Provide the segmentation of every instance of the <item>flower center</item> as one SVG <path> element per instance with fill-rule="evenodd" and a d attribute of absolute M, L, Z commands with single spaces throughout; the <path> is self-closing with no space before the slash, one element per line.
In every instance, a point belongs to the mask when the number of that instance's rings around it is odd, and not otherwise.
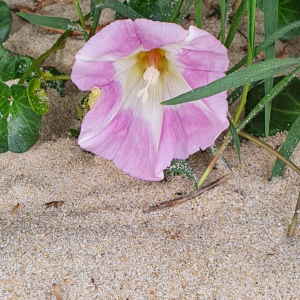
<path fill-rule="evenodd" d="M 162 57 L 161 52 L 159 49 L 153 49 L 146 53 L 146 60 L 147 68 L 145 72 L 143 74 L 143 78 L 147 83 L 146 87 L 139 90 L 137 94 L 137 98 L 142 96 L 142 103 L 144 103 L 148 100 L 149 96 L 148 88 L 151 85 L 155 86 L 157 84 L 160 74 L 158 67 Z"/>

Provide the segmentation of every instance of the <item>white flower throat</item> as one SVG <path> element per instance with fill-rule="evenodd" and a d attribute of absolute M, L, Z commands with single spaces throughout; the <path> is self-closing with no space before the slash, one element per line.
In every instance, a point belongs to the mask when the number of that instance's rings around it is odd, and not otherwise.
<path fill-rule="evenodd" d="M 143 75 L 143 79 L 147 82 L 147 84 L 145 88 L 139 90 L 137 94 L 137 97 L 141 97 L 142 95 L 142 103 L 146 103 L 149 97 L 148 89 L 150 85 L 156 85 L 158 81 L 160 74 L 160 72 L 153 66 L 149 66 L 151 67 L 147 67 L 147 68 Z"/>

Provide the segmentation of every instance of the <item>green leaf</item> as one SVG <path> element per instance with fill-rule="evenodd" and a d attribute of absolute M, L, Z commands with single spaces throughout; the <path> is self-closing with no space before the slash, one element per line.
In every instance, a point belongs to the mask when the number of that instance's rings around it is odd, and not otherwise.
<path fill-rule="evenodd" d="M 31 65 L 34 61 L 35 60 L 27 56 L 20 56 L 18 60 L 16 61 L 15 66 L 15 77 L 17 78 L 21 78 L 22 76 Z M 35 73 L 34 71 L 32 75 L 35 75 Z"/>
<path fill-rule="evenodd" d="M 259 112 L 263 109 L 265 105 L 273 100 L 290 82 L 296 75 L 296 74 L 300 72 L 300 67 L 299 65 L 296 69 L 291 72 L 283 79 L 270 90 L 267 95 L 265 95 L 253 109 L 245 118 L 236 128 L 238 132 L 246 126 Z"/>
<path fill-rule="evenodd" d="M 138 13 L 130 7 L 116 0 L 107 0 L 105 3 L 99 6 L 95 6 L 98 8 L 109 8 L 116 11 L 116 12 L 133 20 L 141 18 L 145 18 L 143 16 Z"/>
<path fill-rule="evenodd" d="M 287 25 L 293 22 L 298 21 L 300 20 L 300 1 L 298 0 L 278 0 L 278 20 L 277 25 L 278 29 L 282 28 Z M 291 39 L 299 35 L 300 35 L 300 28 L 297 28 L 285 34 L 282 38 L 283 39 Z M 264 10 L 263 0 L 257 0 L 257 5 L 263 12 Z M 269 11 L 266 12 L 269 13 Z M 272 0 L 267 0 L 270 1 Z"/>
<path fill-rule="evenodd" d="M 14 85 L 10 88 L 0 81 L 0 153 L 3 153 L 7 151 L 11 151 L 17 153 L 21 153 L 26 151 L 35 144 L 38 139 L 41 120 L 41 115 L 37 115 L 31 108 L 26 95 L 26 87 L 22 85 Z"/>
<path fill-rule="evenodd" d="M 70 129 L 71 136 L 77 138 L 78 138 L 80 134 L 80 130 L 74 129 Z"/>
<path fill-rule="evenodd" d="M 300 59 L 270 59 L 270 60 L 263 62 L 258 63 L 244 69 L 235 72 L 217 80 L 205 86 L 195 89 L 191 91 L 178 96 L 170 100 L 165 101 L 160 104 L 167 105 L 174 105 L 187 102 L 194 101 L 201 99 L 206 98 L 219 93 L 239 86 L 248 83 L 267 78 L 271 76 L 278 75 L 296 66 L 300 65 Z"/>
<path fill-rule="evenodd" d="M 240 164 L 241 163 L 240 152 L 240 142 L 238 134 L 236 129 L 231 120 L 228 117 L 229 123 L 229 128 L 228 128 L 230 132 L 234 143 L 236 147 L 237 152 L 239 160 Z"/>
<path fill-rule="evenodd" d="M 172 174 L 177 175 L 183 174 L 185 175 L 195 183 L 195 188 L 197 185 L 197 181 L 193 172 L 191 168 L 187 163 L 185 160 L 183 160 L 173 159 L 170 166 L 166 170 L 167 173 L 174 173 Z"/>
<path fill-rule="evenodd" d="M 238 27 L 243 16 L 246 10 L 246 0 L 242 0 L 237 10 L 232 19 L 231 26 L 230 26 L 224 46 L 227 48 L 229 48 L 231 44 L 238 29 Z"/>
<path fill-rule="evenodd" d="M 2 44 L 7 38 L 11 29 L 12 23 L 12 16 L 10 11 L 6 3 L 2 1 L 0 1 L 0 44 Z"/>
<path fill-rule="evenodd" d="M 166 22 L 170 21 L 176 8 L 179 1 L 180 0 L 154 0 L 150 1 L 140 0 L 132 0 L 128 1 L 128 3 L 129 8 L 130 7 L 135 11 L 144 17 L 148 19 L 159 21 Z"/>
<path fill-rule="evenodd" d="M 70 19 L 56 17 L 40 16 L 34 14 L 24 13 L 17 13 L 18 15 L 33 24 L 51 28 L 67 30 L 68 31 L 82 31 L 82 29 L 78 23 L 70 20 Z"/>
<path fill-rule="evenodd" d="M 269 13 L 264 14 L 264 28 L 265 40 L 277 31 L 278 2 L 278 0 L 274 0 L 270 1 L 268 0 L 264 0 L 264 6 L 265 10 Z M 265 135 L 268 136 L 269 134 L 269 126 L 271 110 L 271 103 L 269 103 L 269 104 L 265 106 Z M 272 59 L 276 58 L 275 57 L 275 43 L 274 43 L 265 49 L 265 60 Z M 266 78 L 265 83 L 265 94 L 267 94 L 269 90 L 271 90 L 273 86 L 273 77 L 269 78 Z"/>
<path fill-rule="evenodd" d="M 5 82 L 16 78 L 15 65 L 18 59 L 18 56 L 14 54 L 12 54 L 7 50 L 2 47 L 2 45 L 0 45 L 0 79 Z"/>
<path fill-rule="evenodd" d="M 44 81 L 41 83 L 41 87 L 44 88 L 49 88 L 53 89 L 57 91 L 61 97 L 64 97 L 65 95 L 65 91 L 64 91 L 66 83 L 66 80 L 55 80 L 53 81 Z M 43 72 L 46 72 L 47 76 L 49 74 L 53 76 L 65 75 L 64 74 L 64 73 L 55 68 L 51 67 L 42 67 Z"/>
<path fill-rule="evenodd" d="M 240 86 L 234 90 L 227 98 L 227 101 L 229 106 L 231 105 L 243 94 L 244 86 Z M 261 80 L 259 81 L 253 82 L 249 84 L 249 88 L 248 90 L 252 89 L 253 87 L 262 82 Z"/>
<path fill-rule="evenodd" d="M 44 114 L 49 110 L 50 106 L 50 101 L 44 89 L 41 89 L 39 79 L 35 78 L 32 78 L 26 88 L 26 91 L 31 108 L 38 114 Z"/>
<path fill-rule="evenodd" d="M 282 146 L 279 152 L 286 158 L 289 159 L 299 142 L 300 138 L 300 115 L 299 115 L 292 125 L 287 136 L 286 140 Z M 272 171 L 271 178 L 281 176 L 283 172 L 285 167 L 285 163 L 278 159 L 276 159 L 274 166 Z"/>
<path fill-rule="evenodd" d="M 298 77 L 294 77 L 286 87 L 273 99 L 272 103 L 269 134 L 272 135 L 276 134 L 277 132 L 288 131 L 295 120 L 299 117 L 300 113 L 300 96 L 299 92 L 300 88 L 300 81 Z M 264 96 L 264 84 L 259 84 L 251 90 L 248 94 L 245 110 L 247 116 L 252 110 L 260 101 Z M 256 117 L 251 120 L 245 128 L 245 131 L 255 136 L 263 137 L 265 136 L 264 123 L 264 109 Z M 282 76 L 274 78 L 274 84 L 278 84 L 286 76 Z"/>
<path fill-rule="evenodd" d="M 260 44 L 255 48 L 254 55 L 258 54 L 264 50 L 285 34 L 296 28 L 300 28 L 300 21 L 296 21 L 276 31 L 273 35 L 266 39 Z M 228 75 L 232 73 L 244 65 L 248 60 L 248 55 L 246 55 L 243 59 L 239 61 L 236 65 L 226 72 L 227 76 Z"/>
<path fill-rule="evenodd" d="M 186 6 L 185 8 L 175 20 L 174 22 L 178 24 L 180 24 L 190 9 L 192 5 L 195 1 L 196 0 L 189 0 L 189 1 Z"/>

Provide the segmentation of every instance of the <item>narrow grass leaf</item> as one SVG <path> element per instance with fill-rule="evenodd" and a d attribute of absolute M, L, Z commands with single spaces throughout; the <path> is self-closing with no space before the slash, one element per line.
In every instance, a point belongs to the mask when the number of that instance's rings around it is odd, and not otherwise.
<path fill-rule="evenodd" d="M 300 115 L 294 122 L 291 127 L 287 136 L 286 140 L 282 146 L 279 152 L 286 158 L 289 159 L 298 144 L 300 140 Z M 285 167 L 285 163 L 278 159 L 276 159 L 271 175 L 271 178 L 281 176 L 283 172 Z"/>
<path fill-rule="evenodd" d="M 138 13 L 130 7 L 116 0 L 107 0 L 105 3 L 98 6 L 98 5 L 95 7 L 100 8 L 109 8 L 116 11 L 116 12 L 133 20 L 141 18 L 145 18 L 143 16 Z"/>
<path fill-rule="evenodd" d="M 237 127 L 237 131 L 239 131 L 243 128 L 263 109 L 265 105 L 271 101 L 275 96 L 279 94 L 282 90 L 294 77 L 299 71 L 300 73 L 300 68 L 299 65 L 296 69 L 289 74 L 270 90 L 268 94 L 264 96 L 261 100 L 254 108 L 245 118 Z"/>
<path fill-rule="evenodd" d="M 264 0 L 264 28 L 265 39 L 269 38 L 273 34 L 276 32 L 277 28 L 278 2 L 278 0 L 268 1 L 270 0 Z M 265 107 L 265 132 L 266 138 L 269 134 L 269 129 L 271 113 L 271 103 L 268 103 Z M 275 42 L 265 49 L 265 60 L 271 59 L 275 58 Z M 267 78 L 266 77 L 264 89 L 265 87 L 265 94 L 267 94 L 269 90 L 271 90 L 273 86 L 273 77 L 269 77 L 271 78 Z"/>
<path fill-rule="evenodd" d="M 165 101 L 160 104 L 167 105 L 174 105 L 206 98 L 219 93 L 239 86 L 248 83 L 253 82 L 277 75 L 286 71 L 292 68 L 300 65 L 300 59 L 274 59 L 267 62 L 261 62 L 253 65 L 245 69 L 243 69 L 212 82 L 202 87 L 193 90 L 166 101 Z"/>
<path fill-rule="evenodd" d="M 282 37 L 285 33 L 289 32 L 294 29 L 300 27 L 300 21 L 296 21 L 296 22 L 290 24 L 282 28 L 275 33 L 267 39 L 266 39 L 260 44 L 255 48 L 254 55 L 256 55 L 263 51 L 277 40 Z M 248 56 L 247 54 L 244 58 L 233 67 L 225 73 L 228 75 L 239 69 L 241 67 L 248 61 Z"/>
<path fill-rule="evenodd" d="M 242 0 L 237 10 L 232 19 L 231 25 L 226 39 L 225 44 L 224 44 L 226 48 L 229 48 L 233 40 L 239 26 L 241 19 L 244 14 L 246 10 L 246 0 Z"/>
<path fill-rule="evenodd" d="M 228 128 L 230 132 L 234 143 L 236 147 L 237 152 L 239 160 L 240 164 L 241 163 L 240 152 L 240 142 L 239 138 L 238 133 L 235 127 L 230 119 L 231 118 L 228 118 L 229 122 L 229 128 Z"/>
<path fill-rule="evenodd" d="M 51 28 L 67 30 L 68 31 L 82 31 L 82 29 L 78 23 L 65 18 L 56 17 L 40 16 L 34 14 L 26 13 L 17 13 L 19 16 L 25 19 L 31 23 L 37 25 Z"/>

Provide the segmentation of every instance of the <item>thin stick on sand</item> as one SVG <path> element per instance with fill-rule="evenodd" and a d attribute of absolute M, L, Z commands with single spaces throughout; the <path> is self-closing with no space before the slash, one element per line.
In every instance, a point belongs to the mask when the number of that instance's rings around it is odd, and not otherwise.
<path fill-rule="evenodd" d="M 212 189 L 217 186 L 228 180 L 231 176 L 232 175 L 228 174 L 216 180 L 196 191 L 191 192 L 184 196 L 179 197 L 168 201 L 166 201 L 154 206 L 150 206 L 143 209 L 144 214 L 145 213 L 150 212 L 157 210 L 175 206 L 185 202 L 194 198 L 211 189 Z"/>

